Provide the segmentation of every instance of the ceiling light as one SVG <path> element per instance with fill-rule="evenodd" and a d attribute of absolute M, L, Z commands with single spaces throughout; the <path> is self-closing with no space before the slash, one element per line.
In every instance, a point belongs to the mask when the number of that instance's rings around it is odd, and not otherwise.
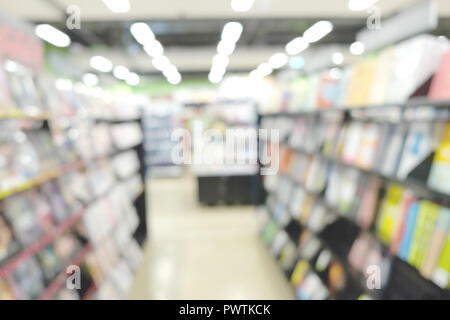
<path fill-rule="evenodd" d="M 257 69 L 258 73 L 263 77 L 267 76 L 271 74 L 273 70 L 269 63 L 263 63 L 259 65 Z"/>
<path fill-rule="evenodd" d="M 213 66 L 216 66 L 220 67 L 225 68 L 228 66 L 229 60 L 228 56 L 217 54 L 216 54 L 213 59 Z"/>
<path fill-rule="evenodd" d="M 73 86 L 73 84 L 71 80 L 67 79 L 60 78 L 55 80 L 55 85 L 56 89 L 63 91 L 67 91 L 72 90 Z"/>
<path fill-rule="evenodd" d="M 341 65 L 343 63 L 344 59 L 344 57 L 342 53 L 340 52 L 335 52 L 332 57 L 332 59 L 333 63 L 337 65 Z"/>
<path fill-rule="evenodd" d="M 139 75 L 133 72 L 130 72 L 126 80 L 126 83 L 131 86 L 136 86 L 140 83 L 140 79 Z"/>
<path fill-rule="evenodd" d="M 133 23 L 130 28 L 130 31 L 133 36 L 137 42 L 143 45 L 152 41 L 156 38 L 154 34 L 150 28 L 147 23 L 138 22 L 140 23 Z"/>
<path fill-rule="evenodd" d="M 239 39 L 243 31 L 243 27 L 241 23 L 237 22 L 229 22 L 225 24 L 225 25 L 222 32 L 221 39 L 227 41 L 236 43 Z"/>
<path fill-rule="evenodd" d="M 365 49 L 364 43 L 357 41 L 350 45 L 350 52 L 354 55 L 360 55 L 364 53 Z"/>
<path fill-rule="evenodd" d="M 113 71 L 113 74 L 117 79 L 122 80 L 126 80 L 129 74 L 129 69 L 124 66 L 119 66 L 121 65 L 117 66 L 116 66 Z"/>
<path fill-rule="evenodd" d="M 377 0 L 349 0 L 348 5 L 349 10 L 354 11 L 363 11 L 367 9 L 377 2 L 379 1 Z"/>
<path fill-rule="evenodd" d="M 84 74 L 82 79 L 84 84 L 87 86 L 92 87 L 97 86 L 99 82 L 99 80 L 98 76 L 92 73 L 87 73 L 85 74 Z"/>
<path fill-rule="evenodd" d="M 50 25 L 46 24 L 41 24 L 36 26 L 35 30 L 35 34 L 40 38 L 55 46 L 60 47 L 67 47 L 71 44 L 71 40 L 69 36 L 63 32 L 57 29 Z"/>
<path fill-rule="evenodd" d="M 165 56 L 161 55 L 152 59 L 152 64 L 156 70 L 162 71 L 169 66 L 170 66 L 170 60 Z"/>
<path fill-rule="evenodd" d="M 304 68 L 305 64 L 306 63 L 304 58 L 301 56 L 294 56 L 289 59 L 289 64 L 290 68 L 296 70 L 300 70 Z"/>
<path fill-rule="evenodd" d="M 177 71 L 177 73 L 169 77 L 167 77 L 168 82 L 173 85 L 176 85 L 180 83 L 182 78 L 180 74 Z"/>
<path fill-rule="evenodd" d="M 333 24 L 329 21 L 319 21 L 312 26 L 304 32 L 303 36 L 308 43 L 313 43 L 318 41 L 324 37 L 328 34 L 333 30 Z"/>
<path fill-rule="evenodd" d="M 231 6 L 234 11 L 239 12 L 245 12 L 250 10 L 254 3 L 254 0 L 232 0 L 231 2 Z"/>
<path fill-rule="evenodd" d="M 103 1 L 105 4 L 112 12 L 117 13 L 125 13 L 129 11 L 130 9 L 130 4 L 129 0 L 103 0 Z"/>
<path fill-rule="evenodd" d="M 282 67 L 288 63 L 288 57 L 286 54 L 282 53 L 276 53 L 269 59 L 269 63 L 272 68 L 274 69 L 278 69 Z"/>
<path fill-rule="evenodd" d="M 215 84 L 220 83 L 223 77 L 224 76 L 218 73 L 214 72 L 211 71 L 208 76 L 208 78 L 210 82 Z"/>
<path fill-rule="evenodd" d="M 149 56 L 153 57 L 157 57 L 163 55 L 164 51 L 164 49 L 160 42 L 159 41 L 154 39 L 154 40 L 151 41 L 144 46 L 144 50 Z"/>
<path fill-rule="evenodd" d="M 342 70 L 336 67 L 335 67 L 331 69 L 330 68 L 329 74 L 331 78 L 337 80 L 341 78 L 342 76 Z"/>
<path fill-rule="evenodd" d="M 91 58 L 90 63 L 91 67 L 101 72 L 110 72 L 113 68 L 112 62 L 106 58 L 101 56 L 95 56 Z"/>
<path fill-rule="evenodd" d="M 249 78 L 255 80 L 262 78 L 260 73 L 259 73 L 257 69 L 254 70 L 249 73 Z"/>
<path fill-rule="evenodd" d="M 298 37 L 290 41 L 286 46 L 286 52 L 290 55 L 295 55 L 300 53 L 306 49 L 308 48 L 309 44 L 303 37 Z"/>
<path fill-rule="evenodd" d="M 217 50 L 218 54 L 228 56 L 232 54 L 234 52 L 236 45 L 234 42 L 222 40 L 218 43 Z"/>
<path fill-rule="evenodd" d="M 173 65 L 169 64 L 163 71 L 163 74 L 166 78 L 170 78 L 178 74 L 179 74 L 177 68 Z"/>

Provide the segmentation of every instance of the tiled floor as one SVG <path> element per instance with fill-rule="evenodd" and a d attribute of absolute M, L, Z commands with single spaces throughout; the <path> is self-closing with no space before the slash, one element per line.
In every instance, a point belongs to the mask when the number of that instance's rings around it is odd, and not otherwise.
<path fill-rule="evenodd" d="M 257 224 L 254 207 L 202 207 L 196 203 L 196 180 L 190 177 L 180 179 L 161 179 L 151 180 L 148 187 L 150 206 L 150 226 L 151 237 L 145 250 L 144 262 L 137 275 L 130 297 L 132 299 L 293 299 L 293 293 L 289 284 L 269 254 L 257 233 Z"/>

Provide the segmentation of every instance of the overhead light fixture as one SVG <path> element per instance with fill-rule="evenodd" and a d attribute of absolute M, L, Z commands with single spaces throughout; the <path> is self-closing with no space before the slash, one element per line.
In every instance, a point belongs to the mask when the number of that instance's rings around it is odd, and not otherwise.
<path fill-rule="evenodd" d="M 68 91 L 72 90 L 73 86 L 73 84 L 71 80 L 69 79 L 60 78 L 55 80 L 55 85 L 56 89 L 63 91 Z"/>
<path fill-rule="evenodd" d="M 164 49 L 160 42 L 159 41 L 154 39 L 154 40 L 151 41 L 144 46 L 144 51 L 150 56 L 154 58 L 160 56 L 164 54 Z"/>
<path fill-rule="evenodd" d="M 140 79 L 139 75 L 133 72 L 130 72 L 126 80 L 126 83 L 131 86 L 136 86 L 140 83 Z"/>
<path fill-rule="evenodd" d="M 309 47 L 309 43 L 302 37 L 297 37 L 289 42 L 286 46 L 285 51 L 290 55 L 296 55 L 307 49 Z"/>
<path fill-rule="evenodd" d="M 319 21 L 313 25 L 308 29 L 304 32 L 303 36 L 307 42 L 312 43 L 317 42 L 328 34 L 333 30 L 333 24 L 329 21 Z"/>
<path fill-rule="evenodd" d="M 343 63 L 344 59 L 344 57 L 342 53 L 340 52 L 335 52 L 332 57 L 332 62 L 337 65 L 341 65 Z"/>
<path fill-rule="evenodd" d="M 234 11 L 239 12 L 245 12 L 250 10 L 254 3 L 254 0 L 232 0 L 231 2 L 231 6 Z"/>
<path fill-rule="evenodd" d="M 219 73 L 215 72 L 210 72 L 208 76 L 208 79 L 210 82 L 215 84 L 220 83 L 223 77 L 223 75 Z"/>
<path fill-rule="evenodd" d="M 350 50 L 351 54 L 356 55 L 360 55 L 364 53 L 365 51 L 365 47 L 363 43 L 358 41 L 356 41 L 350 45 Z"/>
<path fill-rule="evenodd" d="M 173 77 L 178 74 L 179 74 L 177 69 L 174 65 L 170 64 L 163 70 L 162 69 L 163 75 L 167 78 Z"/>
<path fill-rule="evenodd" d="M 111 61 L 104 57 L 100 56 L 95 56 L 90 59 L 90 63 L 91 67 L 101 72 L 109 72 L 113 69 L 113 65 Z"/>
<path fill-rule="evenodd" d="M 288 57 L 286 54 L 282 53 L 275 53 L 269 60 L 269 64 L 273 69 L 277 69 L 281 68 L 288 63 Z"/>
<path fill-rule="evenodd" d="M 222 40 L 218 43 L 217 50 L 218 54 L 227 56 L 231 55 L 234 51 L 236 46 L 235 42 Z"/>
<path fill-rule="evenodd" d="M 66 47 L 70 46 L 71 42 L 71 40 L 69 36 L 63 32 L 48 24 L 40 24 L 35 27 L 35 34 L 40 38 L 53 45 L 57 47 Z"/>
<path fill-rule="evenodd" d="M 213 57 L 213 66 L 219 66 L 225 68 L 227 67 L 229 63 L 229 59 L 228 56 L 217 54 Z"/>
<path fill-rule="evenodd" d="M 154 68 L 160 71 L 162 71 L 169 66 L 170 66 L 170 60 L 165 56 L 163 54 L 152 59 L 152 64 Z"/>
<path fill-rule="evenodd" d="M 82 79 L 84 84 L 87 86 L 92 87 L 97 86 L 99 82 L 99 78 L 96 74 L 92 73 L 87 73 L 85 74 L 84 74 Z"/>
<path fill-rule="evenodd" d="M 258 73 L 263 77 L 265 77 L 269 75 L 273 72 L 273 70 L 269 63 L 263 63 L 259 65 L 257 69 Z"/>
<path fill-rule="evenodd" d="M 173 85 L 176 85 L 180 83 L 182 79 L 181 75 L 177 72 L 178 73 L 174 74 L 169 77 L 167 77 L 168 82 Z"/>
<path fill-rule="evenodd" d="M 221 35 L 221 39 L 227 41 L 237 43 L 240 38 L 243 31 L 243 26 L 241 23 L 237 22 L 227 22 L 224 27 Z"/>
<path fill-rule="evenodd" d="M 257 80 L 261 78 L 262 78 L 260 74 L 257 69 L 253 70 L 249 73 L 249 78 L 253 80 Z"/>
<path fill-rule="evenodd" d="M 109 9 L 110 10 L 115 13 L 125 13 L 129 11 L 130 9 L 130 4 L 129 0 L 103 0 L 104 3 Z"/>
<path fill-rule="evenodd" d="M 377 0 L 349 0 L 348 5 L 349 10 L 354 11 L 363 11 L 367 9 L 379 1 Z"/>
<path fill-rule="evenodd" d="M 115 77 L 120 80 L 126 80 L 130 72 L 128 68 L 124 66 L 119 65 L 114 68 L 113 73 L 114 77 Z"/>
<path fill-rule="evenodd" d="M 305 59 L 301 56 L 294 56 L 289 59 L 289 64 L 290 68 L 295 70 L 299 70 L 303 69 L 306 63 Z"/>
<path fill-rule="evenodd" d="M 130 31 L 133 36 L 138 43 L 142 45 L 145 45 L 150 42 L 154 40 L 155 40 L 155 36 L 148 24 L 140 22 L 136 22 L 138 23 L 133 23 L 130 28 Z"/>

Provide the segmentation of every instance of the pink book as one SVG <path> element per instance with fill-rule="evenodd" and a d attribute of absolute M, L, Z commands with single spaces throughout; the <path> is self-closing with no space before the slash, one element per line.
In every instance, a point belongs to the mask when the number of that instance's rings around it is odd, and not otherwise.
<path fill-rule="evenodd" d="M 450 99 L 450 51 L 447 51 L 442 57 L 437 71 L 432 80 L 428 96 L 432 100 L 446 100 Z"/>

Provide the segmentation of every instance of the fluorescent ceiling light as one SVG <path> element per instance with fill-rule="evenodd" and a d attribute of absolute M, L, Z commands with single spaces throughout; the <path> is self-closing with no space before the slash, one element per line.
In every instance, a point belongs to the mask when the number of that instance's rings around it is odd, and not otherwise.
<path fill-rule="evenodd" d="M 254 80 L 262 78 L 260 73 L 259 73 L 257 69 L 254 70 L 249 73 L 249 78 L 253 79 Z"/>
<path fill-rule="evenodd" d="M 168 67 L 169 65 L 170 67 L 170 60 L 165 56 L 161 55 L 152 59 L 152 64 L 156 70 L 162 71 Z"/>
<path fill-rule="evenodd" d="M 340 52 L 335 52 L 332 57 L 332 59 L 333 63 L 337 65 L 341 65 L 343 63 L 344 59 L 344 57 L 342 53 Z"/>
<path fill-rule="evenodd" d="M 172 75 L 169 77 L 167 77 L 168 82 L 173 85 L 176 85 L 180 83 L 182 79 L 181 75 L 177 72 L 176 74 Z"/>
<path fill-rule="evenodd" d="M 350 52 L 354 55 L 360 55 L 364 53 L 365 51 L 365 47 L 363 43 L 358 41 L 356 41 L 350 45 Z"/>
<path fill-rule="evenodd" d="M 163 74 L 166 78 L 170 78 L 173 77 L 178 74 L 179 74 L 177 69 L 174 65 L 170 64 L 163 70 Z"/>
<path fill-rule="evenodd" d="M 140 79 L 139 75 L 133 72 L 130 72 L 126 80 L 126 83 L 131 86 L 135 86 L 139 84 L 140 83 Z"/>
<path fill-rule="evenodd" d="M 98 76 L 92 73 L 87 73 L 83 75 L 83 82 L 86 86 L 93 87 L 98 85 L 99 81 L 99 80 Z"/>
<path fill-rule="evenodd" d="M 113 73 L 114 77 L 115 77 L 120 80 L 126 80 L 130 72 L 129 69 L 124 66 L 119 65 L 114 68 Z"/>
<path fill-rule="evenodd" d="M 212 72 L 210 72 L 208 76 L 208 79 L 210 82 L 215 84 L 220 83 L 223 77 L 223 75 L 218 73 Z"/>
<path fill-rule="evenodd" d="M 229 63 L 229 59 L 228 56 L 217 54 L 213 57 L 213 67 L 215 66 L 225 68 L 227 67 Z"/>
<path fill-rule="evenodd" d="M 139 22 L 137 23 L 133 23 L 130 28 L 130 31 L 136 41 L 142 45 L 144 45 L 156 39 L 154 34 L 150 28 L 146 23 Z"/>
<path fill-rule="evenodd" d="M 59 47 L 67 47 L 71 44 L 71 40 L 69 36 L 63 32 L 57 29 L 50 25 L 46 24 L 41 24 L 36 26 L 35 30 L 35 34 L 40 38 L 53 45 Z"/>
<path fill-rule="evenodd" d="M 313 25 L 308 29 L 304 32 L 303 36 L 308 43 L 313 43 L 318 41 L 324 37 L 328 34 L 333 30 L 333 24 L 329 21 L 319 21 Z"/>
<path fill-rule="evenodd" d="M 243 31 L 243 27 L 241 23 L 237 22 L 229 22 L 225 24 L 225 25 L 222 32 L 221 39 L 227 41 L 237 43 Z"/>
<path fill-rule="evenodd" d="M 269 63 L 263 63 L 259 65 L 257 69 L 258 73 L 263 77 L 267 76 L 271 74 L 273 70 Z"/>
<path fill-rule="evenodd" d="M 91 58 L 90 63 L 91 67 L 101 72 L 109 72 L 113 69 L 113 65 L 111 61 L 104 57 L 100 56 L 95 56 Z"/>
<path fill-rule="evenodd" d="M 300 53 L 305 50 L 309 47 L 309 43 L 302 37 L 297 37 L 289 42 L 286 46 L 285 51 L 290 55 L 295 55 Z"/>
<path fill-rule="evenodd" d="M 129 11 L 130 9 L 130 4 L 129 0 L 103 0 L 103 1 L 105 4 L 112 12 L 117 13 L 125 13 Z"/>
<path fill-rule="evenodd" d="M 144 50 L 148 55 L 152 57 L 156 57 L 160 56 L 164 54 L 164 49 L 160 42 L 157 40 L 152 40 L 144 46 Z"/>
<path fill-rule="evenodd" d="M 218 54 L 228 56 L 232 54 L 234 52 L 236 45 L 234 42 L 222 40 L 218 43 L 217 50 Z"/>
<path fill-rule="evenodd" d="M 274 69 L 278 69 L 282 67 L 288 63 L 288 57 L 286 54 L 282 53 L 275 53 L 269 60 L 269 65 Z"/>
<path fill-rule="evenodd" d="M 73 86 L 73 84 L 71 80 L 67 79 L 60 78 L 55 80 L 55 85 L 56 89 L 63 91 L 67 91 L 72 90 Z"/>
<path fill-rule="evenodd" d="M 232 0 L 231 2 L 231 6 L 234 11 L 239 12 L 245 12 L 250 10 L 254 3 L 254 0 Z"/>
<path fill-rule="evenodd" d="M 370 7 L 374 4 L 378 2 L 378 0 L 349 0 L 348 5 L 349 10 L 354 11 L 363 11 L 369 8 Z"/>

